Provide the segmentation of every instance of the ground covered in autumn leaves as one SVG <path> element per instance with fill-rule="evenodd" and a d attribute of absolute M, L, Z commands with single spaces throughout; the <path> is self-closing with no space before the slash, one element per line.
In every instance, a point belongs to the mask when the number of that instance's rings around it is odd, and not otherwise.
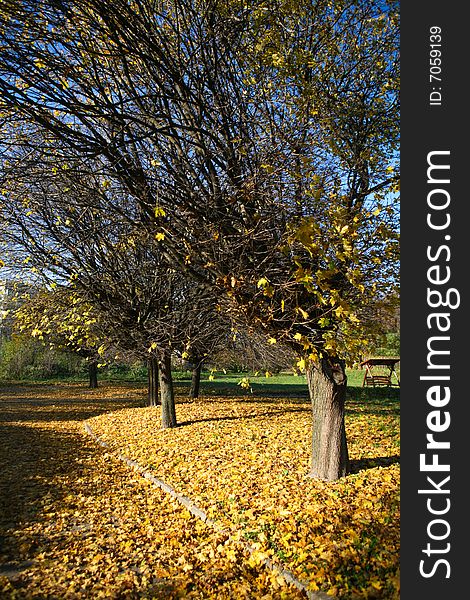
<path fill-rule="evenodd" d="M 397 399 L 369 396 L 349 399 L 346 419 L 353 473 L 336 483 L 317 482 L 307 476 L 310 447 L 310 406 L 304 399 L 214 396 L 191 402 L 184 400 L 177 405 L 178 429 L 160 431 L 158 408 L 143 408 L 144 391 L 137 386 L 103 386 L 97 391 L 85 390 L 77 385 L 0 387 L 0 422 L 2 475 L 0 485 L 1 537 L 0 596 L 7 598 L 299 598 L 306 597 L 261 564 L 268 557 L 314 589 L 342 598 L 374 598 L 395 599 L 399 597 L 399 420 Z M 114 456 L 117 451 L 139 463 L 196 504 L 229 533 L 230 537 L 204 524 Z M 110 447 L 103 450 L 84 430 L 84 420 Z M 233 539 L 247 540 L 256 550 L 249 555 Z"/>

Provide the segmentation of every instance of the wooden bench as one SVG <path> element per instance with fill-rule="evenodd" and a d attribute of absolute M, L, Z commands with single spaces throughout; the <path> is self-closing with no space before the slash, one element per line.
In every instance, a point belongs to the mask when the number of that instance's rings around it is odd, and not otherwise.
<path fill-rule="evenodd" d="M 369 358 L 360 363 L 361 368 L 365 369 L 364 377 L 362 387 L 367 386 L 399 386 L 400 384 L 398 376 L 394 367 L 399 363 L 400 359 L 396 357 L 375 357 L 373 358 Z"/>

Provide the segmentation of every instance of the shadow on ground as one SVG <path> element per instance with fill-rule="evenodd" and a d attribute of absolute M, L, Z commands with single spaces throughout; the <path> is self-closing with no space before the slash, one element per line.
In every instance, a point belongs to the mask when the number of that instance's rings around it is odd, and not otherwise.
<path fill-rule="evenodd" d="M 55 429 L 51 424 L 62 421 L 81 421 L 104 413 L 139 405 L 135 400 L 70 402 L 40 398 L 17 397 L 13 399 L 2 393 L 0 397 L 0 512 L 0 562 L 22 561 L 25 555 L 31 556 L 31 552 L 41 545 L 41 538 L 27 542 L 16 530 L 26 527 L 29 521 L 40 519 L 40 513 L 55 501 L 67 493 L 67 479 L 83 477 L 83 464 L 96 449 L 86 444 L 78 431 L 72 427 Z"/>
<path fill-rule="evenodd" d="M 358 459 L 350 461 L 350 473 L 355 474 L 362 470 L 369 469 L 377 467 L 387 467 L 400 462 L 400 455 L 389 456 L 381 457 Z"/>

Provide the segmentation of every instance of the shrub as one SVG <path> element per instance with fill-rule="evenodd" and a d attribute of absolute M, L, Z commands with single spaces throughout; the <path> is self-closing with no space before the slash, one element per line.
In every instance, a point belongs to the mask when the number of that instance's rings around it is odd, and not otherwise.
<path fill-rule="evenodd" d="M 82 376 L 86 373 L 86 365 L 84 360 L 79 356 L 64 352 L 57 351 L 44 346 L 40 341 L 30 337 L 18 335 L 14 335 L 10 338 L 3 338 L 0 342 L 0 378 L 14 380 L 29 379 L 45 379 L 53 377 Z"/>

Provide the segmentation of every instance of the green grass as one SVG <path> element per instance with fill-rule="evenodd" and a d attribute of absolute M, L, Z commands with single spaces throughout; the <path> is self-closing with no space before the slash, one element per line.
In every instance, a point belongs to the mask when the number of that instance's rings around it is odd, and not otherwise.
<path fill-rule="evenodd" d="M 213 379 L 208 379 L 212 376 L 210 371 L 204 371 L 201 375 L 201 394 L 206 395 L 269 396 L 307 396 L 307 387 L 305 375 L 294 376 L 293 374 L 280 373 L 267 377 L 262 372 L 256 376 L 252 373 L 238 373 L 218 371 L 212 373 Z M 187 372 L 175 373 L 175 383 L 189 389 L 191 378 L 191 373 Z M 249 378 L 250 388 L 246 389 L 242 388 L 238 383 L 245 377 Z"/>
<path fill-rule="evenodd" d="M 287 389 L 296 390 L 306 389 L 306 378 L 304 374 L 298 375 L 287 373 L 274 374 L 271 376 L 267 377 L 261 372 L 256 376 L 252 373 L 225 373 L 221 371 L 213 373 L 214 379 L 209 381 L 210 371 L 204 371 L 201 377 L 201 384 L 227 386 L 237 385 L 240 380 L 244 377 L 248 377 L 253 389 L 276 390 L 280 392 L 286 391 Z M 347 369 L 348 387 L 362 387 L 364 375 L 364 371 L 360 369 Z M 180 372 L 175 374 L 175 381 L 190 381 L 191 375 L 189 372 Z"/>
<path fill-rule="evenodd" d="M 210 371 L 204 371 L 201 376 L 201 395 L 214 395 L 256 397 L 287 397 L 308 398 L 307 384 L 305 375 L 295 375 L 288 373 L 274 374 L 268 378 L 261 372 L 257 377 L 252 373 L 225 373 L 221 371 L 213 373 L 214 380 L 209 380 Z M 382 403 L 389 400 L 395 404 L 399 399 L 399 387 L 362 387 L 364 371 L 360 369 L 347 369 L 348 389 L 347 396 L 350 401 L 361 402 L 365 401 L 369 402 L 378 401 Z M 191 376 L 190 372 L 176 372 L 175 377 L 175 386 L 189 390 Z M 244 376 L 250 379 L 250 389 L 244 389 L 238 384 Z"/>
<path fill-rule="evenodd" d="M 232 372 L 214 371 L 210 380 L 211 370 L 204 370 L 201 376 L 200 392 L 202 396 L 228 396 L 247 397 L 284 397 L 308 399 L 308 393 L 305 374 L 297 375 L 285 372 L 266 377 L 262 371 L 257 376 L 253 373 Z M 399 389 L 395 387 L 391 388 L 385 387 L 362 387 L 364 371 L 360 369 L 348 369 L 348 400 L 355 402 L 371 402 L 378 401 L 382 403 L 388 400 L 396 403 L 399 398 Z M 113 383 L 135 383 L 145 387 L 147 382 L 145 369 L 130 374 L 125 372 L 100 371 L 98 375 L 98 381 Z M 179 395 L 188 395 L 191 383 L 191 371 L 176 370 L 173 374 L 176 391 Z M 85 373 L 81 378 L 76 376 L 70 377 L 58 376 L 40 380 L 24 379 L 21 383 L 82 383 L 87 386 L 87 377 Z M 250 382 L 250 388 L 246 389 L 242 388 L 239 383 L 243 377 L 248 377 Z"/>

